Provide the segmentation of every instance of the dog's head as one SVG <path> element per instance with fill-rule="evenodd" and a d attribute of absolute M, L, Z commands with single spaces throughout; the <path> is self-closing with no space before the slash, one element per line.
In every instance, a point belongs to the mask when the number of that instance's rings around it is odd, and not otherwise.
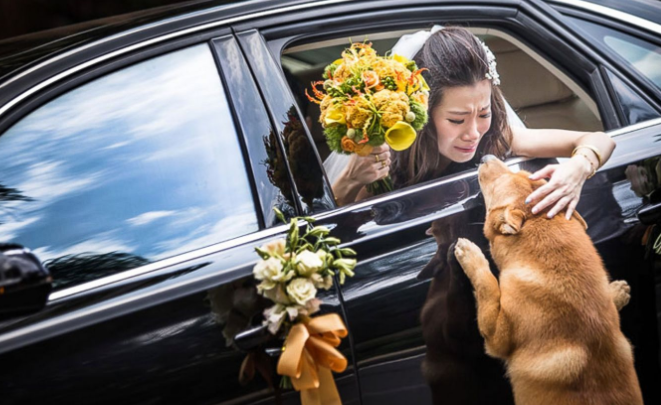
<path fill-rule="evenodd" d="M 494 156 L 488 155 L 483 158 L 478 171 L 478 179 L 485 201 L 487 216 L 485 223 L 485 234 L 491 241 L 494 234 L 513 235 L 519 233 L 526 220 L 532 216 L 531 207 L 525 204 L 526 197 L 547 182 L 543 180 L 529 180 L 530 173 L 525 171 L 513 172 L 500 160 Z M 573 216 L 587 229 L 585 222 L 575 210 Z"/>

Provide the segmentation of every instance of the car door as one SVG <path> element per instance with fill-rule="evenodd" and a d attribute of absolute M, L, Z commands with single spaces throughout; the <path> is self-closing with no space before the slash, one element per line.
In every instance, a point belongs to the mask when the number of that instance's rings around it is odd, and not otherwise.
<path fill-rule="evenodd" d="M 341 298 L 345 303 L 357 369 L 359 373 L 363 404 L 431 403 L 430 387 L 420 371 L 433 334 L 433 319 L 426 324 L 420 318 L 425 304 L 433 298 L 429 279 L 418 277 L 439 250 L 443 259 L 450 243 L 458 237 L 468 237 L 487 251 L 487 244 L 482 235 L 484 211 L 474 169 L 319 214 L 321 218 L 334 226 L 334 233 L 360 254 L 355 276 L 343 286 Z M 558 23 L 559 14 L 542 3 L 492 2 L 487 5 L 451 6 L 390 2 L 381 6 L 356 2 L 349 8 L 337 5 L 276 19 L 265 19 L 234 27 L 238 36 L 251 37 L 252 43 L 260 43 L 259 36 L 263 36 L 265 44 L 256 46 L 253 55 L 279 62 L 287 45 L 306 50 L 316 42 L 334 44 L 338 38 L 372 39 L 384 31 L 422 29 L 436 23 L 460 23 L 494 28 L 507 32 L 540 52 L 594 100 L 605 131 L 623 126 L 616 112 L 618 100 L 607 92 L 607 79 L 594 59 L 586 57 L 584 51 Z M 619 155 L 619 150 L 604 171 L 586 184 L 579 210 L 590 225 L 589 231 L 613 276 L 626 279 L 637 286 L 642 282 L 624 269 L 628 258 L 643 267 L 643 252 L 624 235 L 630 235 L 635 219 L 635 210 L 623 213 L 620 203 L 631 208 L 623 199 L 629 198 L 626 181 L 622 182 L 623 169 L 633 158 L 631 154 Z M 634 303 L 623 312 L 623 330 L 632 341 L 648 332 L 651 337 L 637 367 L 641 381 L 656 378 L 658 352 L 653 350 L 656 322 L 649 314 L 654 305 L 649 302 L 649 290 L 634 286 L 644 304 Z M 457 353 L 470 352 L 481 343 L 472 336 L 456 336 L 459 344 L 451 349 Z M 514 169 L 537 170 L 549 162 L 514 160 L 510 162 Z M 645 129 L 630 129 L 646 140 L 637 139 L 651 148 L 656 127 L 651 125 Z M 440 246 L 425 232 L 433 224 L 441 231 Z M 643 383 L 647 398 L 654 398 L 655 386 Z M 280 97 L 290 106 L 295 95 L 285 90 Z M 630 145 L 628 136 L 621 135 L 617 142 Z M 284 80 L 290 82 L 291 72 L 284 70 Z M 266 79 L 256 74 L 261 86 L 266 85 Z M 304 106 L 297 111 L 303 118 L 307 113 Z M 457 314 L 465 319 L 471 314 Z M 646 332 L 632 330 L 644 327 Z"/>
<path fill-rule="evenodd" d="M 235 335 L 262 323 L 262 312 L 269 303 L 257 295 L 251 269 L 256 261 L 255 247 L 284 234 L 288 227 L 277 223 L 272 209 L 275 205 L 288 216 L 304 213 L 282 153 L 280 134 L 275 132 L 236 39 L 226 27 L 202 35 L 190 35 L 105 63 L 103 56 L 86 62 L 97 69 L 70 76 L 66 82 L 34 97 L 44 99 L 1 121 L 0 153 L 3 157 L 2 193 L 1 240 L 28 247 L 50 268 L 55 288 L 46 307 L 33 315 L 8 317 L 0 323 L 0 360 L 4 364 L 0 386 L 4 404 L 45 403 L 87 404 L 92 403 L 297 403 L 297 393 L 282 393 L 275 370 L 277 358 L 264 350 L 281 347 L 281 342 L 262 336 L 258 344 L 236 342 Z M 337 383 L 344 398 L 357 397 L 355 380 L 350 369 Z M 336 291 L 319 293 L 324 302 L 323 311 L 342 313 Z"/>

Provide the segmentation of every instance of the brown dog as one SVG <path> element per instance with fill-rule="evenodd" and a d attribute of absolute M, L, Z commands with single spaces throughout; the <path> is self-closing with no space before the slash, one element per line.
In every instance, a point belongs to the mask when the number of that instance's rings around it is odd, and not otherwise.
<path fill-rule="evenodd" d="M 496 157 L 487 157 L 479 168 L 478 177 L 487 209 L 484 232 L 490 243 L 492 257 L 500 271 L 500 282 L 495 278 L 489 269 L 487 260 L 477 246 L 465 239 L 459 239 L 454 253 L 474 287 L 477 301 L 478 325 L 488 354 L 505 360 L 517 404 L 522 405 L 608 405 L 637 405 L 643 403 L 637 377 L 634 370 L 631 346 L 620 330 L 616 301 L 628 295 L 622 282 L 610 284 L 601 260 L 585 230 L 586 224 L 577 213 L 568 221 L 561 214 L 547 220 L 545 212 L 534 216 L 524 202 L 526 197 L 545 182 L 528 180 L 528 172 L 513 173 Z"/>

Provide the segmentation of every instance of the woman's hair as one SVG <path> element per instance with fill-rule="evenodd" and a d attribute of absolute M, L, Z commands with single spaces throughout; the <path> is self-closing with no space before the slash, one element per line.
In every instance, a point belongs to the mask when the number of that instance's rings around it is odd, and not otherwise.
<path fill-rule="evenodd" d="M 433 110 L 441 103 L 446 89 L 456 87 L 471 86 L 485 79 L 489 70 L 489 66 L 486 53 L 479 40 L 466 29 L 459 27 L 446 27 L 430 36 L 414 59 L 419 68 L 427 68 L 422 74 L 430 87 L 428 110 L 430 121 L 418 134 L 418 138 L 408 150 L 393 153 L 393 159 L 390 171 L 395 187 L 403 187 L 436 178 L 444 171 L 441 167 L 441 157 L 439 152 L 435 126 L 431 118 Z M 493 154 L 503 158 L 509 153 L 511 142 L 511 133 L 508 125 L 505 105 L 500 89 L 492 84 L 491 101 L 492 121 L 489 129 L 481 140 L 476 154 L 478 158 L 485 154 Z"/>

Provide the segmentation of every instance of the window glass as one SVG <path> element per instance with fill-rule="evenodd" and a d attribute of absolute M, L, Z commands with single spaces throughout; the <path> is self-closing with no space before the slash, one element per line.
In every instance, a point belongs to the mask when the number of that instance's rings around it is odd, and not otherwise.
<path fill-rule="evenodd" d="M 55 286 L 61 288 L 206 246 L 257 230 L 258 223 L 243 159 L 231 115 L 214 60 L 207 45 L 198 45 L 146 61 L 112 73 L 58 97 L 25 117 L 0 137 L 0 241 L 18 243 L 31 249 L 53 272 Z"/>
<path fill-rule="evenodd" d="M 661 68 L 661 47 L 654 44 L 609 28 L 580 19 L 574 18 L 569 19 L 573 21 L 584 31 L 590 36 L 603 43 L 628 62 L 641 73 L 652 81 L 657 87 L 661 88 Z"/>
<path fill-rule="evenodd" d="M 660 115 L 629 86 L 625 82 L 612 72 L 610 70 L 606 69 L 607 74 L 619 102 L 619 105 L 628 124 L 633 124 L 646 121 L 651 119 L 658 118 Z"/>

